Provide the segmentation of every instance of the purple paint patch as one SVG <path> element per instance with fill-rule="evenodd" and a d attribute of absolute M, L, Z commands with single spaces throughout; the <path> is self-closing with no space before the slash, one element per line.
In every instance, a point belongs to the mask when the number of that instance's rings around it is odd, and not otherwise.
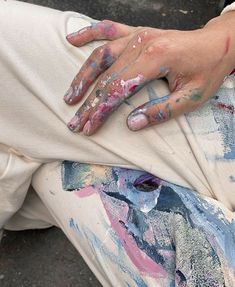
<path fill-rule="evenodd" d="M 149 192 L 155 190 L 160 186 L 161 182 L 162 181 L 158 178 L 150 174 L 146 174 L 142 176 L 141 176 L 135 180 L 134 184 L 133 184 L 135 188 L 141 191 Z"/>

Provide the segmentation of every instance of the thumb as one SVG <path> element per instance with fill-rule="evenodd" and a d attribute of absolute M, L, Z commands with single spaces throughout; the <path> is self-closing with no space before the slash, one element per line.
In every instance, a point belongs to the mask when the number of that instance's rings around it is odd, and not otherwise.
<path fill-rule="evenodd" d="M 200 106 L 204 102 L 206 98 L 203 96 L 203 92 L 198 88 L 193 88 L 195 89 L 180 90 L 168 95 L 161 98 L 152 100 L 140 106 L 130 113 L 127 119 L 127 125 L 129 129 L 133 131 L 137 131 L 147 127 L 167 121 L 180 115 L 194 110 Z"/>

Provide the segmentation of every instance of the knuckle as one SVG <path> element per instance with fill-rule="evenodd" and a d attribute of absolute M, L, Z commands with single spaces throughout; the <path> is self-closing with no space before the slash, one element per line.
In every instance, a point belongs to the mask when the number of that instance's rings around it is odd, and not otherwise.
<path fill-rule="evenodd" d="M 153 29 L 151 28 L 139 28 L 138 30 L 137 28 L 136 34 L 137 38 L 141 38 L 143 41 L 147 41 L 152 38 L 154 33 L 153 34 Z"/>
<path fill-rule="evenodd" d="M 104 44 L 106 45 L 103 45 L 94 49 L 92 53 L 92 56 L 97 57 L 100 55 L 101 55 L 105 52 L 103 51 L 108 48 L 108 45 Z"/>
<path fill-rule="evenodd" d="M 168 40 L 169 39 L 163 38 L 159 38 L 159 39 L 152 42 L 146 47 L 145 53 L 148 55 L 156 54 L 157 55 L 163 55 L 170 51 L 170 44 Z"/>
<path fill-rule="evenodd" d="M 101 22 L 101 23 L 106 24 L 114 24 L 116 23 L 108 19 L 103 19 Z"/>

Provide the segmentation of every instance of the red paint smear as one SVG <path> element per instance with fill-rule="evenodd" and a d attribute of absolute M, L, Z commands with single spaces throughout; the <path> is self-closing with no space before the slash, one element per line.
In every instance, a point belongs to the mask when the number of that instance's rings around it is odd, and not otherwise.
<path fill-rule="evenodd" d="M 133 93 L 136 89 L 138 86 L 139 85 L 133 85 L 133 86 L 129 88 L 129 92 Z"/>
<path fill-rule="evenodd" d="M 224 56 L 226 56 L 229 51 L 230 47 L 230 44 L 231 40 L 229 36 L 226 41 L 225 49 Z"/>
<path fill-rule="evenodd" d="M 218 108 L 226 111 L 232 114 L 234 114 L 234 106 L 232 105 L 227 105 L 223 103 L 218 103 L 217 106 Z"/>

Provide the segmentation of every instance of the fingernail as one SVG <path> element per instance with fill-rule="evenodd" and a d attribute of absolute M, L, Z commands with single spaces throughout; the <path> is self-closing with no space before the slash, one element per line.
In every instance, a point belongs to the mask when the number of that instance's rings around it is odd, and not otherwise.
<path fill-rule="evenodd" d="M 128 118 L 127 124 L 129 128 L 133 131 L 136 131 L 145 127 L 149 124 L 148 118 L 144 114 L 140 113 L 141 114 L 132 115 L 134 116 L 130 115 Z"/>
<path fill-rule="evenodd" d="M 89 120 L 85 125 L 83 129 L 83 131 L 84 135 L 85 135 L 89 136 L 90 134 L 91 129 L 92 125 L 91 126 L 91 121 Z"/>
<path fill-rule="evenodd" d="M 85 27 L 80 30 L 67 35 L 66 37 L 67 39 L 71 39 L 79 35 L 80 34 L 81 34 L 88 30 L 88 27 Z"/>
<path fill-rule="evenodd" d="M 74 32 L 70 34 L 69 33 L 66 37 L 67 40 L 68 38 L 68 40 L 73 38 L 79 34 L 79 31 L 75 31 L 77 32 Z"/>
<path fill-rule="evenodd" d="M 68 103 L 70 103 L 71 102 L 73 97 L 73 93 L 74 91 L 72 87 L 70 87 L 64 96 L 64 101 Z"/>
<path fill-rule="evenodd" d="M 73 132 L 77 132 L 79 130 L 80 124 L 80 117 L 77 115 L 75 115 L 70 121 L 67 126 L 68 126 L 69 129 Z"/>

